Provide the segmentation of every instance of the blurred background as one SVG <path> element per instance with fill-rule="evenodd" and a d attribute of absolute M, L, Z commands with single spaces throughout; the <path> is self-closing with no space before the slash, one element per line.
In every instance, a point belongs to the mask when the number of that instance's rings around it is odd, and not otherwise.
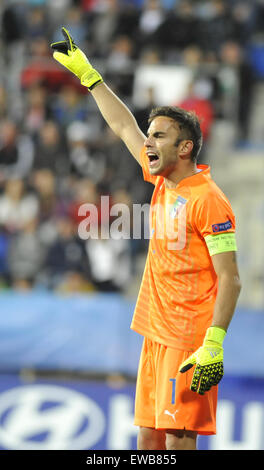
<path fill-rule="evenodd" d="M 62 39 L 61 25 L 66 27 L 108 84 L 130 107 L 143 131 L 147 129 L 147 115 L 154 105 L 173 104 L 195 110 L 201 119 L 204 141 L 200 162 L 211 165 L 212 176 L 231 201 L 237 220 L 238 259 L 243 287 L 236 313 L 225 341 L 225 376 L 219 389 L 218 432 L 216 437 L 199 438 L 199 449 L 264 449 L 264 351 L 262 334 L 264 324 L 264 0 L 0 0 L 0 7 L 0 379 L 0 449 L 135 449 L 137 429 L 132 425 L 136 374 L 142 338 L 129 328 L 145 261 L 148 239 L 80 239 L 77 228 L 84 217 L 77 212 L 83 203 L 92 203 L 98 207 L 99 221 L 102 227 L 109 214 L 101 210 L 100 196 L 110 196 L 110 204 L 144 204 L 150 202 L 153 187 L 142 180 L 141 169 L 124 146 L 105 125 L 90 94 L 74 77 L 53 60 L 49 44 Z"/>

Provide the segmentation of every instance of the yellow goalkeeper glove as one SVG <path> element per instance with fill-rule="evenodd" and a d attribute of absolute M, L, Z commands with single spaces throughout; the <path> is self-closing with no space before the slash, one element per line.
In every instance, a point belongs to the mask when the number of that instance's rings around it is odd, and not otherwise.
<path fill-rule="evenodd" d="M 65 40 L 63 41 L 52 43 L 51 46 L 54 51 L 53 56 L 55 60 L 56 60 L 74 74 L 80 79 L 82 85 L 86 86 L 90 90 L 91 90 L 100 83 L 104 82 L 101 75 L 93 68 L 86 56 L 76 45 L 73 39 L 67 29 L 63 27 L 62 30 Z"/>
<path fill-rule="evenodd" d="M 207 329 L 203 344 L 203 345 L 179 366 L 179 372 L 184 373 L 196 364 L 191 384 L 191 390 L 202 395 L 213 386 L 218 384 L 222 378 L 224 373 L 223 362 L 223 349 L 222 345 L 226 332 L 224 329 L 217 327 L 211 327 Z"/>

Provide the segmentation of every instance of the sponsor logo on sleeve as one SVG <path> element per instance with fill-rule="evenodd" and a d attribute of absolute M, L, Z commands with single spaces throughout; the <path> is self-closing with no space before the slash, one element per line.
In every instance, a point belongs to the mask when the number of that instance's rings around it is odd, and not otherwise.
<path fill-rule="evenodd" d="M 212 229 L 214 233 L 223 232 L 221 231 L 226 231 L 232 228 L 232 224 L 229 220 L 223 223 L 215 224 L 212 225 Z"/>

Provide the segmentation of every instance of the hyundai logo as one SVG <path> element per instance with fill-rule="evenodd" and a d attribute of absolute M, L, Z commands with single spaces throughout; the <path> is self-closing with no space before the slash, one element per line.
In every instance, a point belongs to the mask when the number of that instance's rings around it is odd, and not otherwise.
<path fill-rule="evenodd" d="M 77 391 L 60 386 L 32 384 L 14 388 L 0 394 L 0 446 L 6 449 L 17 450 L 76 450 L 91 449 L 104 433 L 105 427 L 105 418 L 103 413 L 95 402 Z"/>

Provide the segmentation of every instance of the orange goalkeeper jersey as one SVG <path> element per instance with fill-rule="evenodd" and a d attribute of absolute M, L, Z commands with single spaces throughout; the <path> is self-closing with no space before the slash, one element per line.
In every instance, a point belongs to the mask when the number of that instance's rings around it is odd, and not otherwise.
<path fill-rule="evenodd" d="M 214 240 L 214 235 L 231 237 L 225 234 L 235 233 L 235 218 L 228 199 L 213 181 L 210 175 L 210 168 L 206 165 L 197 165 L 198 171 L 195 175 L 185 178 L 174 188 L 165 188 L 165 182 L 163 176 L 151 176 L 148 169 L 148 159 L 144 148 L 141 156 L 144 179 L 155 185 L 150 208 L 150 237 L 148 253 L 142 281 L 132 321 L 131 328 L 144 336 L 169 347 L 191 351 L 196 350 L 203 341 L 206 329 L 211 325 L 217 292 L 217 278 L 208 249 L 208 239 Z M 228 238 L 222 251 L 232 251 L 236 249 Z"/>

